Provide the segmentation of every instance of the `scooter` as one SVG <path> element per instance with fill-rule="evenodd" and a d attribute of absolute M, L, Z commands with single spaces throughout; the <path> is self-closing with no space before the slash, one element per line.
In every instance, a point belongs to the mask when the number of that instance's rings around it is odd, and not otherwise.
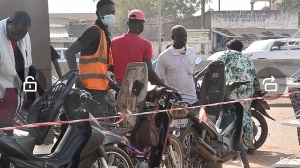
<path fill-rule="evenodd" d="M 227 161 L 230 159 L 235 159 L 240 151 L 243 123 L 243 107 L 238 103 L 236 104 L 231 104 L 220 106 L 211 106 L 205 107 L 205 115 L 207 112 L 207 120 L 202 120 L 199 125 L 199 112 L 199 108 L 191 109 L 189 114 L 191 118 L 178 120 L 172 123 L 173 126 L 180 128 L 180 131 L 174 131 L 174 134 L 179 137 L 183 145 L 184 159 L 184 167 L 195 168 L 201 167 L 206 163 L 218 162 L 222 163 Z M 205 82 L 202 84 L 201 97 L 201 104 L 205 105 L 206 104 L 228 101 L 231 91 L 240 86 L 250 82 L 234 82 L 236 83 L 226 85 L 225 80 L 225 66 L 223 62 L 217 61 L 210 64 L 207 68 L 204 78 Z M 202 108 L 200 112 L 204 113 Z M 188 107 L 191 105 L 186 103 Z"/>
<path fill-rule="evenodd" d="M 103 142 L 110 140 L 115 141 L 123 140 L 123 138 L 113 134 L 108 136 L 102 131 L 100 126 L 97 121 L 92 120 L 92 121 L 85 122 L 71 123 L 67 125 L 63 125 L 63 129 L 58 139 L 51 150 L 51 154 L 39 157 L 32 154 L 35 144 L 42 144 L 45 139 L 50 128 L 49 125 L 29 129 L 29 137 L 14 137 L 1 133 L 0 138 L 0 165 L 4 168 L 46 168 L 44 167 L 53 168 L 94 168 L 99 167 L 110 168 L 105 161 L 106 157 L 103 146 Z M 65 112 L 61 117 L 61 120 L 79 120 L 94 117 L 81 106 L 88 101 L 94 101 L 88 92 L 77 89 L 72 89 L 72 87 L 79 76 L 79 70 L 71 70 L 60 79 L 37 101 L 33 105 L 30 111 L 34 111 L 35 115 L 29 115 L 29 121 L 38 122 L 45 122 L 52 121 L 63 104 Z"/>
<path fill-rule="evenodd" d="M 254 149 L 259 149 L 265 142 L 267 138 L 268 134 L 268 125 L 266 120 L 265 117 L 274 121 L 276 120 L 272 117 L 270 115 L 266 110 L 270 110 L 270 108 L 266 100 L 262 99 L 263 100 L 256 100 L 252 101 L 251 110 L 252 108 L 251 112 L 252 118 L 254 118 L 259 122 L 257 126 L 253 119 L 253 135 L 254 139 L 255 139 L 253 143 Z M 201 86 L 196 80 L 195 82 L 198 99 L 200 99 L 201 87 Z M 268 92 L 264 90 L 262 90 L 260 95 L 252 95 L 255 97 L 261 97 L 265 96 Z M 180 124 L 181 125 L 186 125 L 187 121 L 188 120 L 182 120 L 180 121 L 176 120 L 175 122 Z M 203 70 L 199 70 L 193 75 L 195 76 Z M 260 127 L 261 132 L 259 136 L 257 136 L 258 132 Z M 255 103 L 258 102 L 260 103 Z M 179 132 L 178 135 L 179 137 Z"/>

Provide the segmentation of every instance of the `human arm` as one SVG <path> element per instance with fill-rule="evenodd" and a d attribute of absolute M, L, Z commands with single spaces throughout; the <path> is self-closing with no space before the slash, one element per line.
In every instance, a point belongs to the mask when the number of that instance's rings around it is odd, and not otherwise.
<path fill-rule="evenodd" d="M 176 89 L 171 87 L 167 85 L 163 82 L 152 68 L 148 68 L 148 74 L 149 80 L 151 83 L 152 84 L 167 88 L 171 90 L 176 90 Z M 147 65 L 147 67 L 152 67 L 152 64 L 151 59 L 144 59 L 144 61 Z"/>
<path fill-rule="evenodd" d="M 68 66 L 70 70 L 74 69 L 78 69 L 77 66 L 76 58 L 76 54 L 83 50 L 86 47 L 90 44 L 97 38 L 101 36 L 99 31 L 97 28 L 91 27 L 84 32 L 82 36 L 77 39 L 66 51 L 65 54 Z M 80 89 L 85 89 L 84 85 L 83 84 L 80 79 L 79 77 L 76 82 L 76 86 Z"/>
<path fill-rule="evenodd" d="M 253 78 L 253 83 L 254 91 L 255 93 L 253 94 L 259 97 L 261 97 L 261 90 L 258 76 L 254 65 L 253 61 L 249 59 L 250 63 L 250 68 L 251 66 L 250 70 L 250 74 Z"/>
<path fill-rule="evenodd" d="M 160 86 L 165 87 L 172 90 L 177 90 L 171 87 L 166 85 L 159 77 L 156 73 L 154 69 L 152 67 L 152 61 L 151 61 L 153 53 L 152 55 L 152 44 L 149 42 L 147 46 L 147 49 L 145 50 L 144 57 L 143 56 L 144 61 L 147 65 L 148 69 L 148 76 L 149 80 L 152 84 Z"/>
<path fill-rule="evenodd" d="M 117 92 L 119 92 L 120 88 L 114 81 L 114 79 L 113 81 L 109 75 L 108 74 L 109 83 L 109 87 L 116 91 Z M 111 50 L 109 55 L 108 62 L 108 71 L 112 72 L 114 71 L 113 66 L 113 60 L 112 53 Z"/>

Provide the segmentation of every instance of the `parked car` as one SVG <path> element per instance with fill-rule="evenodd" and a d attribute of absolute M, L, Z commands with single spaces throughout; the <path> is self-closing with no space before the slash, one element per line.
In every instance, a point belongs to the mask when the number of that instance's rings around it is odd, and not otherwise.
<path fill-rule="evenodd" d="M 261 40 L 253 42 L 249 47 L 244 50 L 243 51 L 244 54 L 254 60 L 257 59 L 299 59 L 300 51 L 300 38 L 280 38 L 282 39 L 277 39 Z M 217 52 L 210 56 L 207 60 L 214 60 L 220 56 L 225 52 L 223 51 L 219 52 Z"/>

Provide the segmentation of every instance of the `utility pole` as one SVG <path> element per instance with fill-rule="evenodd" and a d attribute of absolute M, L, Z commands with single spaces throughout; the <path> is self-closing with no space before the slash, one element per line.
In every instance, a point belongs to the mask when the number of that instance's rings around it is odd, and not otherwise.
<path fill-rule="evenodd" d="M 204 29 L 205 27 L 205 0 L 201 0 L 201 29 Z"/>
<path fill-rule="evenodd" d="M 218 5 L 219 8 L 217 9 L 220 11 L 221 6 L 220 2 L 221 4 L 221 0 L 219 0 L 218 3 L 219 7 Z"/>
<path fill-rule="evenodd" d="M 162 53 L 161 52 L 161 37 L 162 33 L 160 32 L 162 32 L 161 28 L 162 30 L 161 19 L 161 0 L 159 0 L 158 3 L 158 54 Z"/>

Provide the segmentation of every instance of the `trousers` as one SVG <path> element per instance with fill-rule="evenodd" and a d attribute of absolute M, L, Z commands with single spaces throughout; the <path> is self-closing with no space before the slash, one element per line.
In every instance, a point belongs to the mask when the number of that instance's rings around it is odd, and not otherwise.
<path fill-rule="evenodd" d="M 95 118 L 107 116 L 108 110 L 108 101 L 106 97 L 107 91 L 105 90 L 92 90 L 86 89 L 91 95 L 93 100 L 94 100 L 99 103 L 98 104 L 92 101 L 88 101 L 83 107 L 95 117 Z"/>

